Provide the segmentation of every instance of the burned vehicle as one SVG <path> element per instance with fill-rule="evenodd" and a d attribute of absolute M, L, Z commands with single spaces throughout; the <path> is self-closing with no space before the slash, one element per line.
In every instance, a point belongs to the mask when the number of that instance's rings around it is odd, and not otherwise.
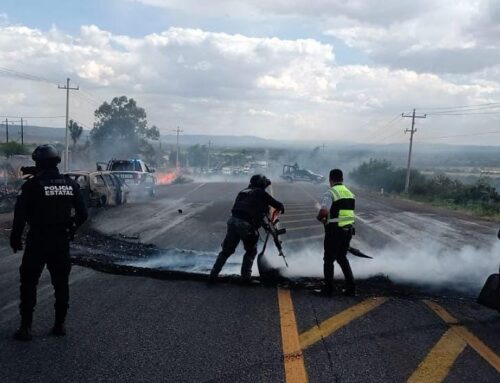
<path fill-rule="evenodd" d="M 155 169 L 149 168 L 145 162 L 139 159 L 120 160 L 116 159 L 112 159 L 107 163 L 97 163 L 97 170 L 105 170 L 114 174 L 118 177 L 129 187 L 132 194 L 146 194 L 150 196 L 154 196 L 156 192 L 156 182 Z"/>
<path fill-rule="evenodd" d="M 310 170 L 306 169 L 300 169 L 297 163 L 293 165 L 285 164 L 282 171 L 281 178 L 289 182 L 301 181 L 310 182 L 317 184 L 321 183 L 325 181 L 325 176 L 315 173 Z"/>
<path fill-rule="evenodd" d="M 121 179 L 111 172 L 103 171 L 92 172 L 80 171 L 64 173 L 78 183 L 87 206 L 92 207 L 101 207 L 109 205 L 119 205 L 127 202 L 129 193 L 130 192 L 129 188 Z"/>

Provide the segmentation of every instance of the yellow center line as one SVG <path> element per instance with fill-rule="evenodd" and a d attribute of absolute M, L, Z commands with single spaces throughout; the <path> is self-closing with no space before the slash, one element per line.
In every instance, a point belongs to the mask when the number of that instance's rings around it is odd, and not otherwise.
<path fill-rule="evenodd" d="M 352 321 L 362 316 L 386 302 L 389 298 L 382 297 L 377 298 L 371 298 L 364 301 L 341 312 L 308 330 L 300 335 L 300 344 L 302 349 L 306 349 L 315 343 L 328 336 Z"/>
<path fill-rule="evenodd" d="M 449 329 L 436 344 L 407 381 L 409 383 L 439 383 L 444 381 L 454 363 L 466 347 L 467 343 L 452 330 L 454 329 Z"/>
<path fill-rule="evenodd" d="M 424 303 L 432 310 L 446 323 L 451 326 L 451 330 L 460 337 L 493 367 L 500 373 L 500 357 L 490 348 L 472 333 L 463 325 L 458 325 L 459 321 L 455 318 L 442 307 L 435 302 L 424 299 Z"/>
<path fill-rule="evenodd" d="M 285 377 L 287 383 L 308 383 L 308 378 L 304 362 L 304 358 L 299 339 L 295 315 L 290 290 L 278 288 L 278 298 L 280 314 L 281 331 L 284 359 Z"/>

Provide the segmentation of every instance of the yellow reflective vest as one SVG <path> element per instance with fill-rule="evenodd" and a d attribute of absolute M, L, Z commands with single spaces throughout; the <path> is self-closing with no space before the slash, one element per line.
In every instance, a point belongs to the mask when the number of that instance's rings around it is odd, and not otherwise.
<path fill-rule="evenodd" d="M 355 196 L 345 185 L 341 184 L 336 184 L 329 190 L 332 195 L 332 205 L 329 214 L 327 224 L 332 223 L 337 223 L 339 227 L 343 227 L 349 225 L 353 225 L 355 221 L 355 216 L 354 212 L 355 208 Z"/>

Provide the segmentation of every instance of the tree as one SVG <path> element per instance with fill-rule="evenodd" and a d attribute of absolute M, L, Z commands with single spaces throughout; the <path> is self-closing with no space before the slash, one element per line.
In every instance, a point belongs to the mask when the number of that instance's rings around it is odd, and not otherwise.
<path fill-rule="evenodd" d="M 201 145 L 197 144 L 193 146 L 190 146 L 187 150 L 187 151 L 189 158 L 189 162 L 191 166 L 201 167 L 205 167 L 207 166 L 208 156 L 208 147 L 205 145 Z"/>
<path fill-rule="evenodd" d="M 30 153 L 30 149 L 21 144 L 14 141 L 10 141 L 12 142 L 4 143 L 0 144 L 0 154 L 8 158 L 14 155 L 26 155 Z"/>
<path fill-rule="evenodd" d="M 70 119 L 68 128 L 70 133 L 71 139 L 73 142 L 73 148 L 75 147 L 77 142 L 81 136 L 83 131 L 83 127 L 79 125 L 74 121 Z"/>
<path fill-rule="evenodd" d="M 139 154 L 150 155 L 153 150 L 152 146 L 147 140 L 159 140 L 159 131 L 156 126 L 148 127 L 145 110 L 137 105 L 134 99 L 122 96 L 113 98 L 112 103 L 104 102 L 94 113 L 97 121 L 91 132 L 91 138 L 95 148 L 99 155 L 108 157 L 129 157 Z"/>

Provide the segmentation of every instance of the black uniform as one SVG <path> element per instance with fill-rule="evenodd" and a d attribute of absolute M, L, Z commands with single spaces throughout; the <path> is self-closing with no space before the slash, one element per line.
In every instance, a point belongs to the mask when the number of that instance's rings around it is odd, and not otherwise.
<path fill-rule="evenodd" d="M 228 258 L 234 253 L 241 239 L 245 250 L 241 270 L 241 276 L 245 279 L 249 280 L 251 276 L 253 262 L 257 253 L 258 229 L 261 225 L 265 216 L 269 210 L 269 206 L 284 212 L 284 207 L 282 203 L 276 200 L 262 188 L 258 187 L 249 187 L 239 192 L 232 209 L 232 215 L 227 224 L 227 233 L 222 245 L 222 250 L 219 254 L 210 275 L 212 279 L 217 277 Z"/>
<path fill-rule="evenodd" d="M 23 326 L 31 326 L 33 311 L 36 304 L 36 289 L 41 272 L 46 264 L 51 276 L 51 281 L 55 291 L 55 301 L 56 323 L 64 323 L 67 311 L 69 298 L 69 291 L 68 280 L 71 267 L 69 253 L 69 242 L 72 231 L 87 219 L 87 211 L 77 183 L 61 174 L 55 169 L 43 170 L 24 183 L 18 196 L 15 208 L 13 227 L 10 240 L 12 249 L 20 249 L 22 233 L 27 222 L 29 226 L 25 250 L 20 269 L 20 295 L 21 299 L 20 310 Z M 72 208 L 76 212 L 72 218 Z"/>
<path fill-rule="evenodd" d="M 332 293 L 334 289 L 334 262 L 337 261 L 344 275 L 346 287 L 346 291 L 354 293 L 355 289 L 355 283 L 353 273 L 347 258 L 347 254 L 352 236 L 352 226 L 340 227 L 334 223 L 332 223 L 325 226 L 324 251 L 324 266 L 325 288 L 325 292 Z"/>

